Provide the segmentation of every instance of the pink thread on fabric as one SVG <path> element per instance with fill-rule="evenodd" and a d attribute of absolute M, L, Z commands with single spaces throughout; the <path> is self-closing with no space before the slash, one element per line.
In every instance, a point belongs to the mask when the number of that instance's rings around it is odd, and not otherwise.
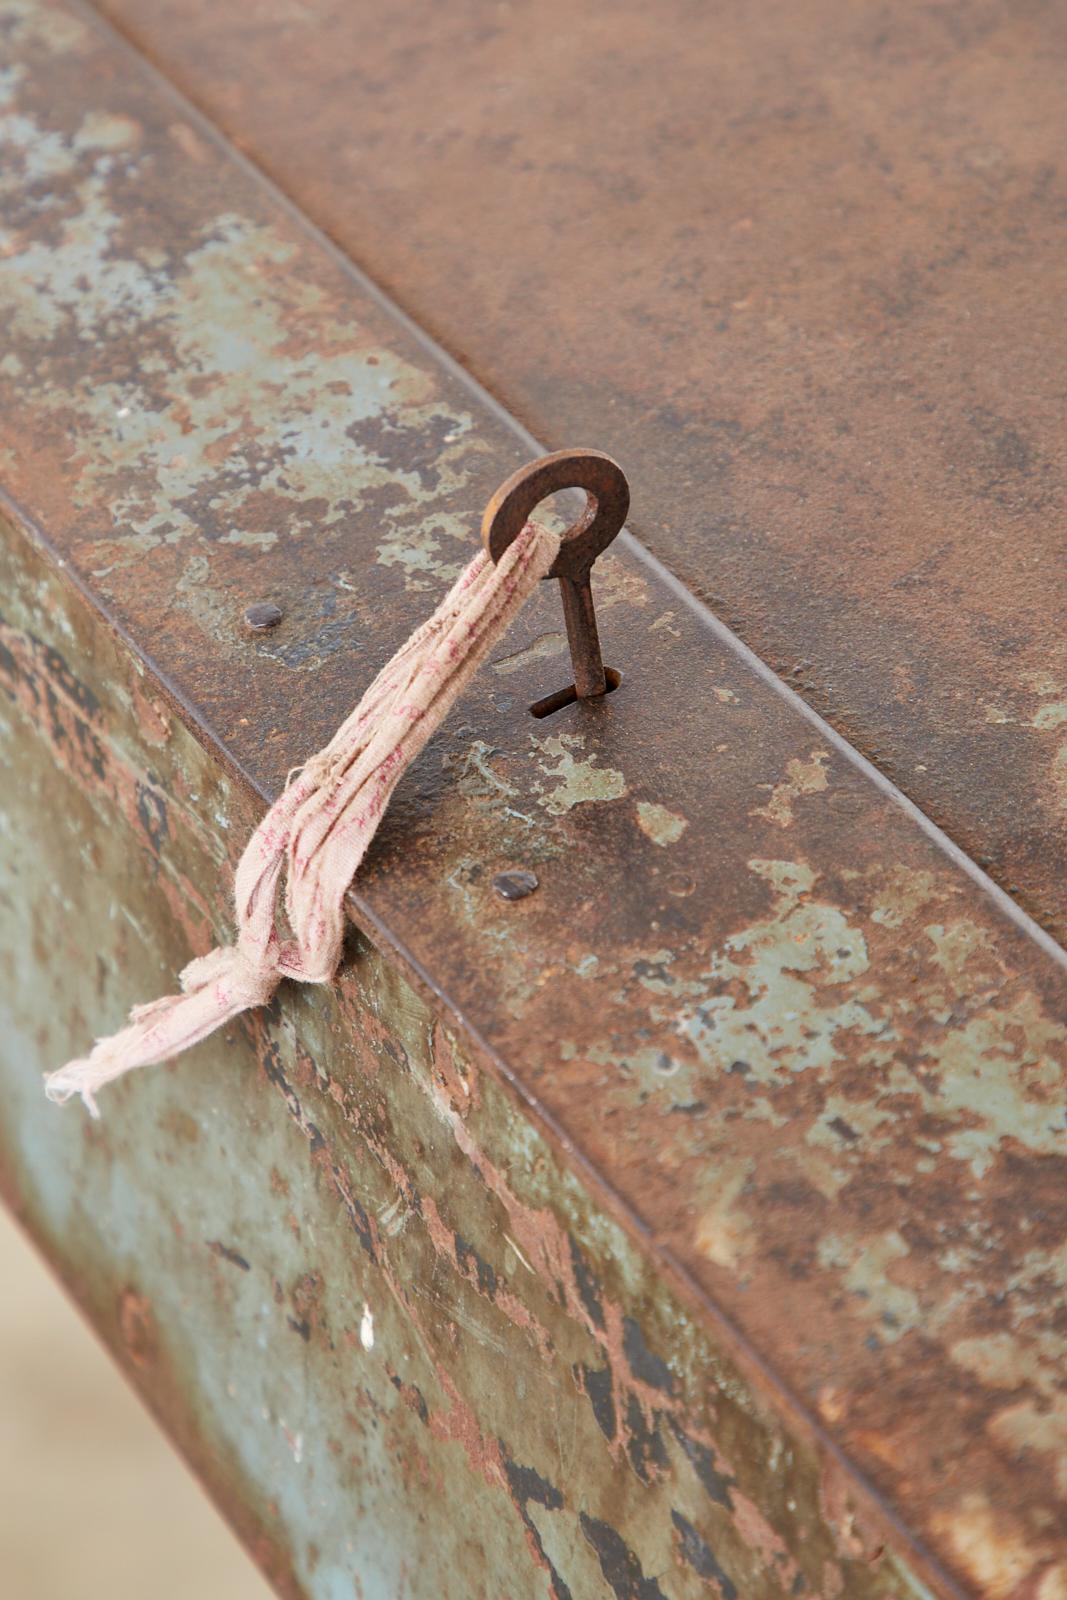
<path fill-rule="evenodd" d="M 72 1061 L 46 1077 L 46 1095 L 59 1104 L 78 1094 L 94 1118 L 100 1116 L 95 1096 L 102 1086 L 129 1071 L 175 1057 L 247 1009 L 268 1003 L 283 977 L 311 983 L 330 983 L 340 962 L 345 928 L 344 898 L 398 782 L 554 562 L 561 540 L 531 521 L 494 565 L 484 550 L 473 559 L 434 614 L 391 659 L 326 746 L 293 775 L 252 836 L 241 857 L 235 877 L 236 941 L 191 962 L 180 975 L 182 993 L 133 1008 L 126 1028 L 98 1042 L 87 1058 Z M 292 938 L 283 937 L 278 924 L 278 893 L 285 868 L 285 911 Z"/>

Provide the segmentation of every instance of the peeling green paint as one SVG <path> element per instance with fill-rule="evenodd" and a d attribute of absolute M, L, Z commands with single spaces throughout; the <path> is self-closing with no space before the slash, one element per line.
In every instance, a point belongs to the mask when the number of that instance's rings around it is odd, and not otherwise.
<path fill-rule="evenodd" d="M 685 818 L 656 803 L 644 801 L 639 801 L 636 806 L 637 821 L 640 828 L 656 845 L 665 846 L 675 843 L 683 834 L 688 824 Z"/>
<path fill-rule="evenodd" d="M 545 775 L 555 785 L 540 795 L 539 804 L 552 815 L 561 815 L 578 805 L 615 800 L 627 794 L 626 781 L 621 771 L 597 765 L 596 756 L 584 757 L 578 753 L 584 748 L 584 737 L 580 734 L 561 734 L 534 741 L 540 753 L 539 760 Z M 549 766 L 546 762 L 555 762 L 555 767 Z"/>

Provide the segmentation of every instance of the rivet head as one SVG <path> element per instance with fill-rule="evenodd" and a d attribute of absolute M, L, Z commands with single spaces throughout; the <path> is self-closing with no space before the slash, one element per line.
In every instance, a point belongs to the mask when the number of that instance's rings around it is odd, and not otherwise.
<path fill-rule="evenodd" d="M 526 870 L 514 870 L 500 873 L 492 879 L 492 887 L 506 901 L 515 901 L 526 897 L 534 892 L 539 886 L 539 880 L 533 872 Z"/>
<path fill-rule="evenodd" d="M 683 872 L 677 872 L 670 875 L 666 880 L 665 886 L 670 894 L 677 897 L 686 897 L 692 894 L 696 886 L 694 878 Z"/>
<path fill-rule="evenodd" d="M 270 602 L 263 602 L 251 605 L 244 611 L 244 622 L 249 629 L 255 632 L 268 631 L 278 625 L 282 619 L 283 613 L 280 607 Z"/>

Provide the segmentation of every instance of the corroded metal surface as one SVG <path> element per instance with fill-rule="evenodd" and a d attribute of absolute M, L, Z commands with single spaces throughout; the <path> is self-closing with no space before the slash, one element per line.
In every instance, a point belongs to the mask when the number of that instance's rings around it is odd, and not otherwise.
<path fill-rule="evenodd" d="M 115 1020 L 225 927 L 227 870 L 264 796 L 332 730 L 367 678 L 476 544 L 480 504 L 523 446 L 368 297 L 333 257 L 112 41 L 60 6 L 0 0 L 7 41 L 0 113 L 0 306 L 11 334 L 0 362 L 0 482 L 52 547 L 43 563 L 9 532 L 2 663 L 10 738 L 52 746 L 31 795 L 7 794 L 9 898 L 40 913 L 33 971 L 9 993 L 10 1186 L 42 1236 L 112 1339 L 125 1342 L 155 1405 L 253 1531 L 270 1525 L 271 1474 L 292 1485 L 288 1458 L 339 1439 L 328 1406 L 356 1382 L 363 1303 L 393 1307 L 399 1347 L 432 1364 L 436 1401 L 398 1364 L 355 1415 L 381 1497 L 360 1514 L 365 1548 L 384 1505 L 426 1518 L 452 1490 L 441 1456 L 389 1444 L 396 1426 L 453 1448 L 484 1485 L 486 1592 L 520 1561 L 531 1593 L 587 1595 L 907 1595 L 921 1581 L 940 1594 L 1060 1600 L 1067 1582 L 1063 1408 L 1064 962 L 635 553 L 604 555 L 597 599 L 617 692 L 534 722 L 525 708 L 567 676 L 554 595 L 544 595 L 401 787 L 351 904 L 366 946 L 337 998 L 285 994 L 275 1012 L 172 1070 L 143 1072 L 113 1091 L 102 1131 L 42 1105 L 34 1074 Z M 275 1502 L 296 1590 L 331 1596 L 339 1524 L 321 1542 L 298 1517 L 304 1497 L 293 1487 Z M 502 1389 L 522 1337 L 569 1409 L 538 1388 L 527 1427 Z M 212 1369 L 206 1328 L 229 1350 L 251 1321 L 242 1356 L 273 1374 L 262 1397 Z M 342 1438 L 338 1469 L 316 1465 L 325 1504 L 356 1494 L 360 1477 Z M 34 818 L 57 862 L 54 895 L 30 876 Z M 538 892 L 507 902 L 491 886 L 502 871 L 535 873 Z M 285 616 L 265 635 L 244 627 L 247 605 L 275 601 Z M 267 1161 L 300 1192 L 291 1207 L 268 1200 Z M 456 1292 L 429 1333 L 438 1273 Z M 261 1292 L 272 1271 L 294 1335 Z M 126 1299 L 114 1298 L 122 1260 L 138 1264 Z M 254 1050 L 292 1125 L 249 1068 Z M 86 929 L 102 930 L 103 960 L 86 962 Z M 122 647 L 98 622 L 102 608 L 128 636 Z M 306 1371 L 295 1433 L 289 1388 Z"/>
<path fill-rule="evenodd" d="M 5 598 L 0 633 L 0 759 L 20 777 L 0 798 L 0 1038 L 2 1188 L 283 1595 L 318 1600 L 770 1600 L 793 1595 L 920 1600 L 925 1593 L 850 1498 L 846 1476 L 812 1441 L 793 1438 L 718 1340 L 530 1122 L 525 1108 L 366 942 L 357 941 L 338 989 L 292 995 L 186 1059 L 117 1089 L 100 1124 L 58 1114 L 42 1098 L 39 1071 L 75 1048 L 103 1004 L 121 1009 L 227 926 L 226 876 L 256 809 L 156 697 L 152 681 L 19 537 L 0 545 Z"/>
<path fill-rule="evenodd" d="M 1057 3 L 779 0 L 730 7 L 679 0 L 501 8 L 490 0 L 409 0 L 381 9 L 347 0 L 101 0 L 102 6 L 359 261 L 550 446 L 592 437 L 618 456 L 641 489 L 635 528 L 656 552 L 1061 938 L 1067 930 L 1067 682 L 1063 374 L 1067 366 L 1067 189 L 1065 185 L 1067 14 Z"/>

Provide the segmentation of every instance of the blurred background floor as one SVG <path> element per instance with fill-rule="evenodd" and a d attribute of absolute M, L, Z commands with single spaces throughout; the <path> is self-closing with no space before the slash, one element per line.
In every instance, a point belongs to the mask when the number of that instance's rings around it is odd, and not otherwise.
<path fill-rule="evenodd" d="M 10 1218 L 0 1208 L 0 1591 L 6 1600 L 138 1600 L 149 1594 L 156 1600 L 268 1600 L 271 1593 L 196 1483 Z"/>

